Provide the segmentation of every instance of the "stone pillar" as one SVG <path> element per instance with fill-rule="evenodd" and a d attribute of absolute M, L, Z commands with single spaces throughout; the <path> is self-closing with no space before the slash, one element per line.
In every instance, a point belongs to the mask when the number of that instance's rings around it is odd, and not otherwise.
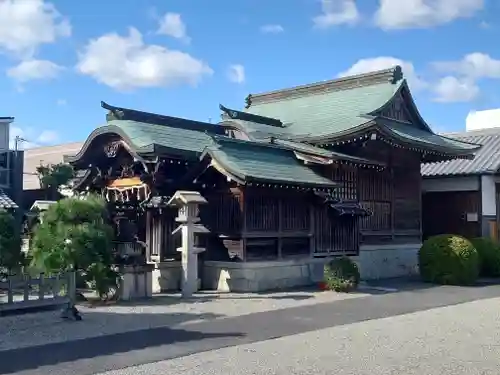
<path fill-rule="evenodd" d="M 195 236 L 210 232 L 201 224 L 199 224 L 200 219 L 198 216 L 199 212 L 198 208 L 199 204 L 206 204 L 207 202 L 200 193 L 189 191 L 177 191 L 168 203 L 169 205 L 178 207 L 178 214 L 176 221 L 181 224 L 174 230 L 172 234 L 180 234 L 182 237 L 182 243 L 181 247 L 177 249 L 182 255 L 181 265 L 182 267 L 182 273 L 181 288 L 183 297 L 189 297 L 198 290 L 198 254 L 206 250 L 195 246 Z"/>
<path fill-rule="evenodd" d="M 120 299 L 127 301 L 152 297 L 152 277 L 153 265 L 132 265 L 123 267 L 123 278 L 121 282 L 120 295 Z"/>

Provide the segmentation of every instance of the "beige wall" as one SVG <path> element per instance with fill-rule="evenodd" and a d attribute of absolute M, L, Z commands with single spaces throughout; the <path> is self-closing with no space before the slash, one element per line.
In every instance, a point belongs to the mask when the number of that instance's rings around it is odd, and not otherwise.
<path fill-rule="evenodd" d="M 39 180 L 36 174 L 36 168 L 42 164 L 44 165 L 51 164 L 57 164 L 63 162 L 64 155 L 71 155 L 79 152 L 84 142 L 74 142 L 53 146 L 32 148 L 24 151 L 24 164 L 23 187 L 24 190 L 31 190 L 40 188 Z"/>

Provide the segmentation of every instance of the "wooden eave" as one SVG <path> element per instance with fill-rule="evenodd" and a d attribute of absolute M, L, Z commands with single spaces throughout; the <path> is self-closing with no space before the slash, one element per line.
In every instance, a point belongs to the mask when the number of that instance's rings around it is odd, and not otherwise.
<path fill-rule="evenodd" d="M 473 153 L 479 149 L 480 145 L 475 149 L 455 149 L 451 147 L 442 147 L 435 144 L 431 146 L 427 143 L 415 141 L 411 141 L 394 133 L 387 127 L 383 125 L 383 119 L 373 119 L 357 127 L 325 137 L 316 137 L 307 139 L 308 142 L 319 146 L 337 146 L 367 141 L 371 140 L 373 135 L 379 140 L 383 140 L 395 147 L 403 147 L 418 152 L 443 156 L 447 157 L 464 158 L 474 158 Z"/>

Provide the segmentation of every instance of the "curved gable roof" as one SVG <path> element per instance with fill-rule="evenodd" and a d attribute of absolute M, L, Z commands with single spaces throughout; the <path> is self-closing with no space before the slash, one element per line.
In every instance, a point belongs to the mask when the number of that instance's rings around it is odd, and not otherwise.
<path fill-rule="evenodd" d="M 112 134 L 117 135 L 121 138 L 131 147 L 131 151 L 139 154 L 147 154 L 159 152 L 172 154 L 174 156 L 196 159 L 212 141 L 212 139 L 208 132 L 204 132 L 185 128 L 126 120 L 111 120 L 106 124 L 94 130 L 89 136 L 78 153 L 74 155 L 66 157 L 66 161 L 73 164 L 79 162 L 86 154 L 95 139 L 104 135 Z"/>

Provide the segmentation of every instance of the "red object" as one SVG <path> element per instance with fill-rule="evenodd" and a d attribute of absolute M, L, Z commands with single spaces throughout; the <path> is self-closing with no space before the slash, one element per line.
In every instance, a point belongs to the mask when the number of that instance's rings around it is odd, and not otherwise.
<path fill-rule="evenodd" d="M 323 282 L 319 282 L 318 287 L 319 285 L 319 289 L 323 291 L 328 290 L 328 288 L 326 282 L 322 281 Z"/>

